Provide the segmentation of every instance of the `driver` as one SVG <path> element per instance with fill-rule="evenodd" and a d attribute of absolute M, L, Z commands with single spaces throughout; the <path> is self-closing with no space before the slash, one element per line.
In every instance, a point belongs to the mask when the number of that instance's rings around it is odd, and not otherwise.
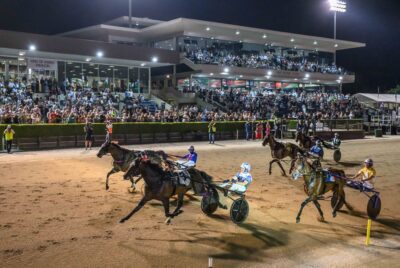
<path fill-rule="evenodd" d="M 315 144 L 310 150 L 307 154 L 313 158 L 313 160 L 308 161 L 312 166 L 312 167 L 316 168 L 320 166 L 320 161 L 323 157 L 324 153 L 322 146 L 322 142 L 319 140 L 317 140 Z"/>
<path fill-rule="evenodd" d="M 181 159 L 175 162 L 179 165 L 180 170 L 181 169 L 185 169 L 196 166 L 198 156 L 193 145 L 191 145 L 188 149 L 189 153 L 188 153 L 181 157 Z"/>
<path fill-rule="evenodd" d="M 250 164 L 249 164 L 245 162 L 241 164 L 241 171 L 236 173 L 235 177 L 234 175 L 230 180 L 223 181 L 225 182 L 219 186 L 227 190 L 242 194 L 244 194 L 252 181 L 252 176 L 250 173 L 251 168 Z"/>
<path fill-rule="evenodd" d="M 375 179 L 376 175 L 376 171 L 373 167 L 373 160 L 370 158 L 369 158 L 364 161 L 364 167 L 358 171 L 358 172 L 354 177 L 350 178 L 354 180 L 354 179 L 361 178 L 361 182 L 362 182 L 364 187 L 371 189 L 375 188 L 374 187 Z"/>
<path fill-rule="evenodd" d="M 340 141 L 339 135 L 340 134 L 336 133 L 335 132 L 334 137 L 331 142 L 333 146 L 333 147 L 338 148 L 339 148 L 341 144 L 341 139 Z"/>

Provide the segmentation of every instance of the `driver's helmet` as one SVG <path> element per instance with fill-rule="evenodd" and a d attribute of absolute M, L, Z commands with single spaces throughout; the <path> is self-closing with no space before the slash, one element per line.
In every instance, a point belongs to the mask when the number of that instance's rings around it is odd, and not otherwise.
<path fill-rule="evenodd" d="M 192 153 L 196 150 L 195 149 L 193 145 L 191 145 L 188 149 L 189 152 Z"/>
<path fill-rule="evenodd" d="M 323 143 L 319 140 L 316 141 L 316 146 L 321 146 L 322 144 Z"/>
<path fill-rule="evenodd" d="M 246 162 L 242 163 L 240 167 L 242 167 L 240 168 L 244 170 L 242 171 L 246 173 L 250 172 L 251 168 L 250 164 Z"/>
<path fill-rule="evenodd" d="M 372 167 L 373 165 L 373 160 L 371 158 L 367 158 L 364 162 L 365 163 L 367 167 Z"/>
<path fill-rule="evenodd" d="M 335 133 L 334 136 L 335 138 L 339 138 L 339 134 L 337 133 Z"/>

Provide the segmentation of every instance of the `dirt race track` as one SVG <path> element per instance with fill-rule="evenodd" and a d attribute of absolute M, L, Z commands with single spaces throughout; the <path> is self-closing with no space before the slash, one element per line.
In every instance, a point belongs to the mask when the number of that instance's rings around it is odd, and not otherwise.
<path fill-rule="evenodd" d="M 208 256 L 214 257 L 214 267 L 291 267 L 295 266 L 312 267 L 400 267 L 400 138 L 386 138 L 379 140 L 370 139 L 342 142 L 342 164 L 336 165 L 332 160 L 332 151 L 326 151 L 324 166 L 333 166 L 345 169 L 347 174 L 354 174 L 366 157 L 373 156 L 378 174 L 376 188 L 381 192 L 382 210 L 379 219 L 373 222 L 371 244 L 368 248 L 364 245 L 367 220 L 366 211 L 367 197 L 353 189 L 346 189 L 347 199 L 356 210 L 351 215 L 345 208 L 333 219 L 329 201 L 321 201 L 325 215 L 326 223 L 317 222 L 317 209 L 309 204 L 304 210 L 301 223 L 295 224 L 296 213 L 305 196 L 301 182 L 293 182 L 281 176 L 277 166 L 273 167 L 273 175 L 267 175 L 266 163 L 271 159 L 269 147 L 263 148 L 259 142 L 222 142 L 216 145 L 195 143 L 199 156 L 198 168 L 208 172 L 217 180 L 232 176 L 243 161 L 251 162 L 254 181 L 248 191 L 247 198 L 250 204 L 250 214 L 245 224 L 238 226 L 230 222 L 229 211 L 219 209 L 212 218 L 201 213 L 199 198 L 185 198 L 184 213 L 173 220 L 171 225 L 166 225 L 162 205 L 156 201 L 151 202 L 124 224 L 118 223 L 119 219 L 128 213 L 141 197 L 140 190 L 133 195 L 127 191 L 129 183 L 122 180 L 122 172 L 111 177 L 110 191 L 105 190 L 104 179 L 111 165 L 111 156 L 106 156 L 101 159 L 96 158 L 98 148 L 88 151 L 73 149 L 67 150 L 15 153 L 11 155 L 0 154 L 0 267 L 207 267 Z M 151 145 L 145 148 L 161 148 L 171 154 L 183 154 L 188 144 L 170 144 L 166 145 Z M 145 147 L 131 147 L 137 149 Z"/>

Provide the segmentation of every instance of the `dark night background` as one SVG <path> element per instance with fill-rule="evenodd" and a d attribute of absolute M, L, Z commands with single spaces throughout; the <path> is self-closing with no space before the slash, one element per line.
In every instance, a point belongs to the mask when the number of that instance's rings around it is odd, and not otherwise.
<path fill-rule="evenodd" d="M 132 15 L 138 17 L 147 17 L 155 19 L 166 20 L 182 17 L 220 22 L 232 24 L 332 38 L 333 34 L 333 15 L 329 10 L 328 0 L 173 0 L 132 0 Z M 379 85 L 382 91 L 395 87 L 400 80 L 400 0 L 347 0 L 348 6 L 348 13 L 338 14 L 337 38 L 341 39 L 366 43 L 368 47 L 339 52 L 337 58 L 338 65 L 356 73 L 356 83 L 345 87 L 345 91 L 356 92 L 376 92 Z M 124 15 L 128 15 L 128 0 L 0 0 L 0 29 L 47 34 L 54 34 L 100 23 Z"/>

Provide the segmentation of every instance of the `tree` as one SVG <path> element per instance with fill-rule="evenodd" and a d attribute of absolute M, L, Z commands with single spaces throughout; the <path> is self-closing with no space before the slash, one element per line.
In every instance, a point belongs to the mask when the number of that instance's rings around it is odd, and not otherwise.
<path fill-rule="evenodd" d="M 389 90 L 388 93 L 393 94 L 400 94 L 400 85 L 399 83 L 396 87 Z"/>

